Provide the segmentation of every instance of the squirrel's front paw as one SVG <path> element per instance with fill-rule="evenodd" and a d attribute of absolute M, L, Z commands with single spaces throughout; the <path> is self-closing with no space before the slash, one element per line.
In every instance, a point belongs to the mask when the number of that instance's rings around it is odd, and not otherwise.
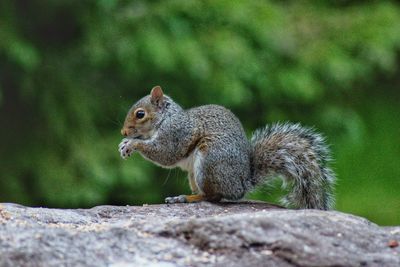
<path fill-rule="evenodd" d="M 120 155 L 123 159 L 126 159 L 131 156 L 131 155 L 134 151 L 134 146 L 133 148 L 134 140 L 128 138 L 124 138 L 119 145 L 119 149 Z"/>

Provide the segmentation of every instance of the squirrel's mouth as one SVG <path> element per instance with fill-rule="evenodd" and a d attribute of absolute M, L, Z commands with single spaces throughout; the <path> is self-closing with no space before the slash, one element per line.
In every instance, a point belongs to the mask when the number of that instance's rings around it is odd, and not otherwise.
<path fill-rule="evenodd" d="M 145 134 L 140 132 L 136 129 L 131 129 L 131 131 L 127 133 L 127 137 L 131 139 L 138 139 L 143 140 L 148 138 L 145 138 Z"/>
<path fill-rule="evenodd" d="M 130 137 L 133 139 L 138 139 L 142 140 L 145 139 L 143 135 L 139 135 L 137 134 Z"/>

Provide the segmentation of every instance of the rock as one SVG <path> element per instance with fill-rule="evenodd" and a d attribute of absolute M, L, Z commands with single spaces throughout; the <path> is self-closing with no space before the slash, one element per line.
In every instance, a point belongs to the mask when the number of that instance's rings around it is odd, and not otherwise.
<path fill-rule="evenodd" d="M 116 267 L 149 266 L 165 267 L 180 266 L 400 266 L 400 247 L 393 245 L 400 241 L 400 227 L 380 227 L 360 217 L 333 211 L 303 210 L 287 210 L 266 203 L 254 202 L 224 203 L 215 204 L 204 202 L 193 204 L 153 205 L 119 207 L 113 206 L 100 206 L 89 209 L 60 209 L 32 208 L 6 203 L 0 204 L 0 266 L 109 266 Z"/>

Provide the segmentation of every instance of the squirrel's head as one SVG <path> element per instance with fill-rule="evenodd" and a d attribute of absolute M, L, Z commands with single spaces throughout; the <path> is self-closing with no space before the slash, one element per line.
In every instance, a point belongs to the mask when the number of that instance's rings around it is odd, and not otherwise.
<path fill-rule="evenodd" d="M 123 128 L 121 130 L 121 134 L 126 137 L 145 139 L 149 138 L 153 135 L 156 128 L 162 117 L 163 110 L 166 106 L 166 96 L 164 96 L 161 86 L 155 86 L 151 91 L 150 95 L 143 98 L 133 105 L 129 111 L 126 117 Z"/>

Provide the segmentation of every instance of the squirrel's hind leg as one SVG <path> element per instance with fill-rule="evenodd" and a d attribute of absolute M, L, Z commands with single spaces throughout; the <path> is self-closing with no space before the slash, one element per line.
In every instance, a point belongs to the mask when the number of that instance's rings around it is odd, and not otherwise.
<path fill-rule="evenodd" d="M 199 188 L 195 180 L 194 175 L 193 173 L 189 173 L 189 174 L 188 178 L 190 187 L 192 192 L 192 195 L 181 195 L 173 197 L 168 197 L 165 199 L 165 203 L 169 204 L 180 203 L 188 203 L 199 202 L 205 200 L 206 200 L 206 198 Z"/>
<path fill-rule="evenodd" d="M 189 175 L 189 181 L 192 192 L 192 195 L 182 195 L 171 197 L 169 197 L 165 198 L 165 203 L 169 204 L 182 203 L 192 203 L 199 202 L 203 201 L 218 202 L 221 200 L 221 196 L 212 192 L 212 195 L 207 189 L 205 193 L 204 194 L 202 190 L 200 190 L 197 184 L 193 175 Z"/>

